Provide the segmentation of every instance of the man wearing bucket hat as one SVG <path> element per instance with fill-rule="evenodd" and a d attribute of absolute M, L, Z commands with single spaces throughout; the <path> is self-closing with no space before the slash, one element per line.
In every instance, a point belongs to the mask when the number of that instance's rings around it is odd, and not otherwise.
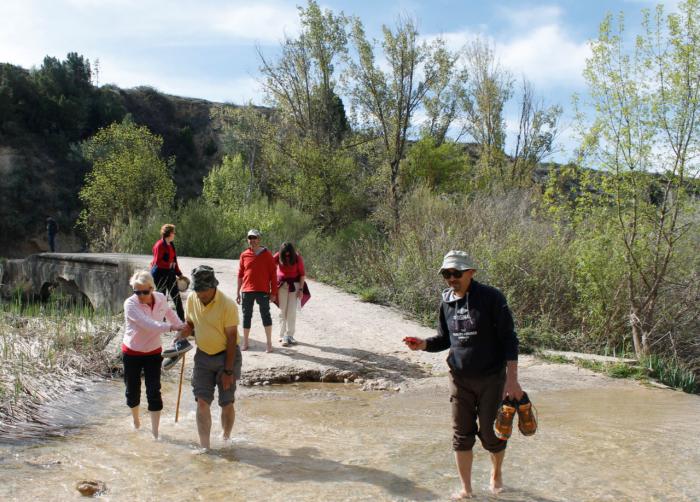
<path fill-rule="evenodd" d="M 191 382 L 197 406 L 196 418 L 201 447 L 206 449 L 210 447 L 211 415 L 210 407 L 214 397 L 214 389 L 218 387 L 218 403 L 221 408 L 221 419 L 224 439 L 229 439 L 234 424 L 235 414 L 233 404 L 235 399 L 236 381 L 241 376 L 241 352 L 238 346 L 238 336 L 237 327 L 239 323 L 238 310 L 235 302 L 217 288 L 218 284 L 213 268 L 202 265 L 193 269 L 191 286 L 195 293 L 188 296 L 185 311 L 187 327 L 181 333 L 180 337 L 184 338 L 196 332 L 197 350 L 194 357 L 194 368 Z"/>
<path fill-rule="evenodd" d="M 482 445 L 490 454 L 492 465 L 490 488 L 492 492 L 499 493 L 503 486 L 501 469 L 507 443 L 494 434 L 494 424 L 501 401 L 507 396 L 520 401 L 523 394 L 517 375 L 518 343 L 511 313 L 504 296 L 499 290 L 472 280 L 477 267 L 465 251 L 451 250 L 445 255 L 439 271 L 449 287 L 443 291 L 437 335 L 427 339 L 409 337 L 403 340 L 410 349 L 434 352 L 450 349 L 447 360 L 450 371 L 450 400 L 452 404 L 453 448 L 462 488 L 453 498 L 472 497 L 471 474 L 473 456 L 472 450 L 477 435 Z"/>

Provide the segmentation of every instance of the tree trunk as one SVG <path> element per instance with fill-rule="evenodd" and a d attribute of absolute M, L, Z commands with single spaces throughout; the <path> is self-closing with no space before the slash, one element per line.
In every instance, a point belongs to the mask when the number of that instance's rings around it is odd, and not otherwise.
<path fill-rule="evenodd" d="M 641 316 L 640 310 L 633 306 L 630 311 L 629 317 L 632 330 L 632 338 L 637 359 L 640 359 L 649 354 L 648 339 L 648 333 L 646 332 L 644 322 Z"/>

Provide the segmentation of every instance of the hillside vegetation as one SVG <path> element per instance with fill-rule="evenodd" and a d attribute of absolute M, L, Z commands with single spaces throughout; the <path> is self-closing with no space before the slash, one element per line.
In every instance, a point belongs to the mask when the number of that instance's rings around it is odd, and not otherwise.
<path fill-rule="evenodd" d="M 204 100 L 183 98 L 166 95 L 147 87 L 124 90 L 112 85 L 96 86 L 92 84 L 93 74 L 89 61 L 76 53 L 69 53 L 65 60 L 47 57 L 39 68 L 29 70 L 9 64 L 0 64 L 0 195 L 0 254 L 7 256 L 40 250 L 29 242 L 33 237 L 43 238 L 45 218 L 50 215 L 56 218 L 63 233 L 74 233 L 74 225 L 82 208 L 78 196 L 91 165 L 80 154 L 78 145 L 99 130 L 130 115 L 134 122 L 145 126 L 153 133 L 163 138 L 161 156 L 172 161 L 171 174 L 177 188 L 176 198 L 183 200 L 197 196 L 201 191 L 203 177 L 221 158 L 218 133 L 212 126 L 210 111 L 215 104 Z"/>

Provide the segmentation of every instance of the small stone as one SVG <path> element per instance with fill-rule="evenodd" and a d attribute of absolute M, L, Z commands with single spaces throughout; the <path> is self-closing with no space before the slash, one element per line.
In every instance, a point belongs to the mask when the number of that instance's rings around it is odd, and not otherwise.
<path fill-rule="evenodd" d="M 400 392 L 401 388 L 397 386 L 397 387 L 394 388 L 395 393 L 396 392 Z"/>
<path fill-rule="evenodd" d="M 350 379 L 346 378 L 344 380 L 345 385 L 346 384 L 350 383 Z"/>
<path fill-rule="evenodd" d="M 256 386 L 260 386 L 261 384 L 261 382 L 257 381 L 252 385 Z"/>
<path fill-rule="evenodd" d="M 264 381 L 263 381 L 262 385 L 264 386 L 268 386 L 270 385 L 270 381 L 266 381 L 268 380 Z"/>
<path fill-rule="evenodd" d="M 84 496 L 90 497 L 102 493 L 106 490 L 106 485 L 103 481 L 89 480 L 85 480 L 77 483 L 75 488 Z"/>
<path fill-rule="evenodd" d="M 360 384 L 362 384 L 366 381 L 362 378 L 357 378 L 355 381 L 355 383 Z"/>
<path fill-rule="evenodd" d="M 294 381 L 298 381 L 297 382 L 301 380 L 301 377 L 298 375 L 297 374 L 294 378 Z"/>

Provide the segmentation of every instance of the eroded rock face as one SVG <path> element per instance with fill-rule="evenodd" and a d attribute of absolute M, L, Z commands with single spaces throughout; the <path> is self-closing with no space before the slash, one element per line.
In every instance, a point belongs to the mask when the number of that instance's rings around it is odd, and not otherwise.
<path fill-rule="evenodd" d="M 105 483 L 101 481 L 95 480 L 84 480 L 80 481 L 76 484 L 76 488 L 83 496 L 90 497 L 99 495 L 105 492 L 107 488 Z"/>

